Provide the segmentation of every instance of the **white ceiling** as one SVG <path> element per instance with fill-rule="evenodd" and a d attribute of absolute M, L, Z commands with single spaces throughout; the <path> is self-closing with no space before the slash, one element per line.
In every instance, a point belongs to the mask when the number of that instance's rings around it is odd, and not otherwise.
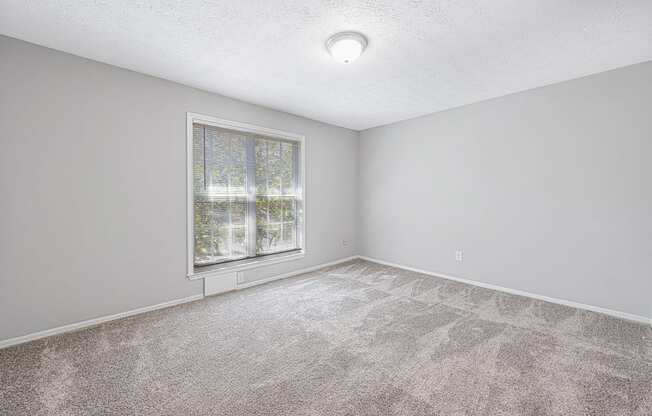
<path fill-rule="evenodd" d="M 202 0 L 2 0 L 0 4 L 0 33 L 45 46 L 251 102 L 352 129 L 359 130 L 652 59 L 652 0 L 357 0 L 236 0 L 230 1 Z M 361 31 L 370 39 L 367 51 L 350 66 L 332 61 L 323 44 L 332 33 L 345 30 Z"/>

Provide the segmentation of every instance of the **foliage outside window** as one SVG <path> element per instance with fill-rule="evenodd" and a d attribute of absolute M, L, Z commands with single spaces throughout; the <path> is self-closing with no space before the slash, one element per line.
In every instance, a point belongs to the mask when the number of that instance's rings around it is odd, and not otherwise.
<path fill-rule="evenodd" d="M 299 222 L 301 212 L 299 178 L 299 160 L 300 142 L 286 140 L 196 123 L 193 123 L 193 196 L 194 266 L 203 266 L 291 251 L 300 249 Z"/>

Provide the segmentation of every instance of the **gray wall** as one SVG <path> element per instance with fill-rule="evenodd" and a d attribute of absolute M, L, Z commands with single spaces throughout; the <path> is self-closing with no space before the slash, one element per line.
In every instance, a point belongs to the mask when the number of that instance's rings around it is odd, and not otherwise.
<path fill-rule="evenodd" d="M 0 41 L 0 340 L 80 321 L 202 293 L 202 282 L 186 280 L 185 175 L 186 111 L 196 112 L 307 135 L 307 256 L 301 260 L 251 272 L 244 277 L 248 281 L 355 255 L 355 182 L 358 133 L 219 96 L 4 37 Z M 343 248 L 344 238 L 351 243 Z"/>
<path fill-rule="evenodd" d="M 496 285 L 649 317 L 652 313 L 652 63 L 647 63 L 512 95 L 362 132 L 359 153 L 359 253 L 391 262 Z M 464 249 L 464 262 L 455 262 L 455 249 Z"/>
<path fill-rule="evenodd" d="M 302 260 L 247 272 L 246 282 L 358 254 L 442 273 L 645 316 L 652 316 L 652 163 L 652 62 L 365 131 L 358 133 L 227 98 L 0 36 L 0 340 L 201 293 L 201 282 L 185 279 L 185 112 L 190 111 L 296 132 L 307 135 L 308 255 Z M 454 261 L 454 250 L 463 249 L 466 255 L 462 264 Z"/>

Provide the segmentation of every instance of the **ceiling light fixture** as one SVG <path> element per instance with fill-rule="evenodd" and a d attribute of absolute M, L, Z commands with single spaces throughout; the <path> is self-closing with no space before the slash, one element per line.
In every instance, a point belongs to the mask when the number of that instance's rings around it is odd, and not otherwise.
<path fill-rule="evenodd" d="M 326 46 L 331 55 L 336 61 L 347 64 L 352 62 L 359 57 L 367 46 L 367 39 L 361 34 L 357 32 L 340 32 L 330 37 L 326 42 Z"/>

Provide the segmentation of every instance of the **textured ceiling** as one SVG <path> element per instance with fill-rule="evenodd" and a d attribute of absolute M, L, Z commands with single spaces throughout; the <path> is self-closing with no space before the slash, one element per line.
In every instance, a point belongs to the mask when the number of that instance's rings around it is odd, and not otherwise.
<path fill-rule="evenodd" d="M 1 0 L 0 5 L 0 33 L 45 46 L 251 102 L 349 128 L 359 130 L 652 59 L 652 0 L 395 0 L 364 0 L 354 1 L 324 0 L 235 0 L 231 1 L 173 0 Z M 355 30 L 364 33 L 371 41 L 367 50 L 354 64 L 344 65 L 331 60 L 323 44 L 333 32 Z"/>

